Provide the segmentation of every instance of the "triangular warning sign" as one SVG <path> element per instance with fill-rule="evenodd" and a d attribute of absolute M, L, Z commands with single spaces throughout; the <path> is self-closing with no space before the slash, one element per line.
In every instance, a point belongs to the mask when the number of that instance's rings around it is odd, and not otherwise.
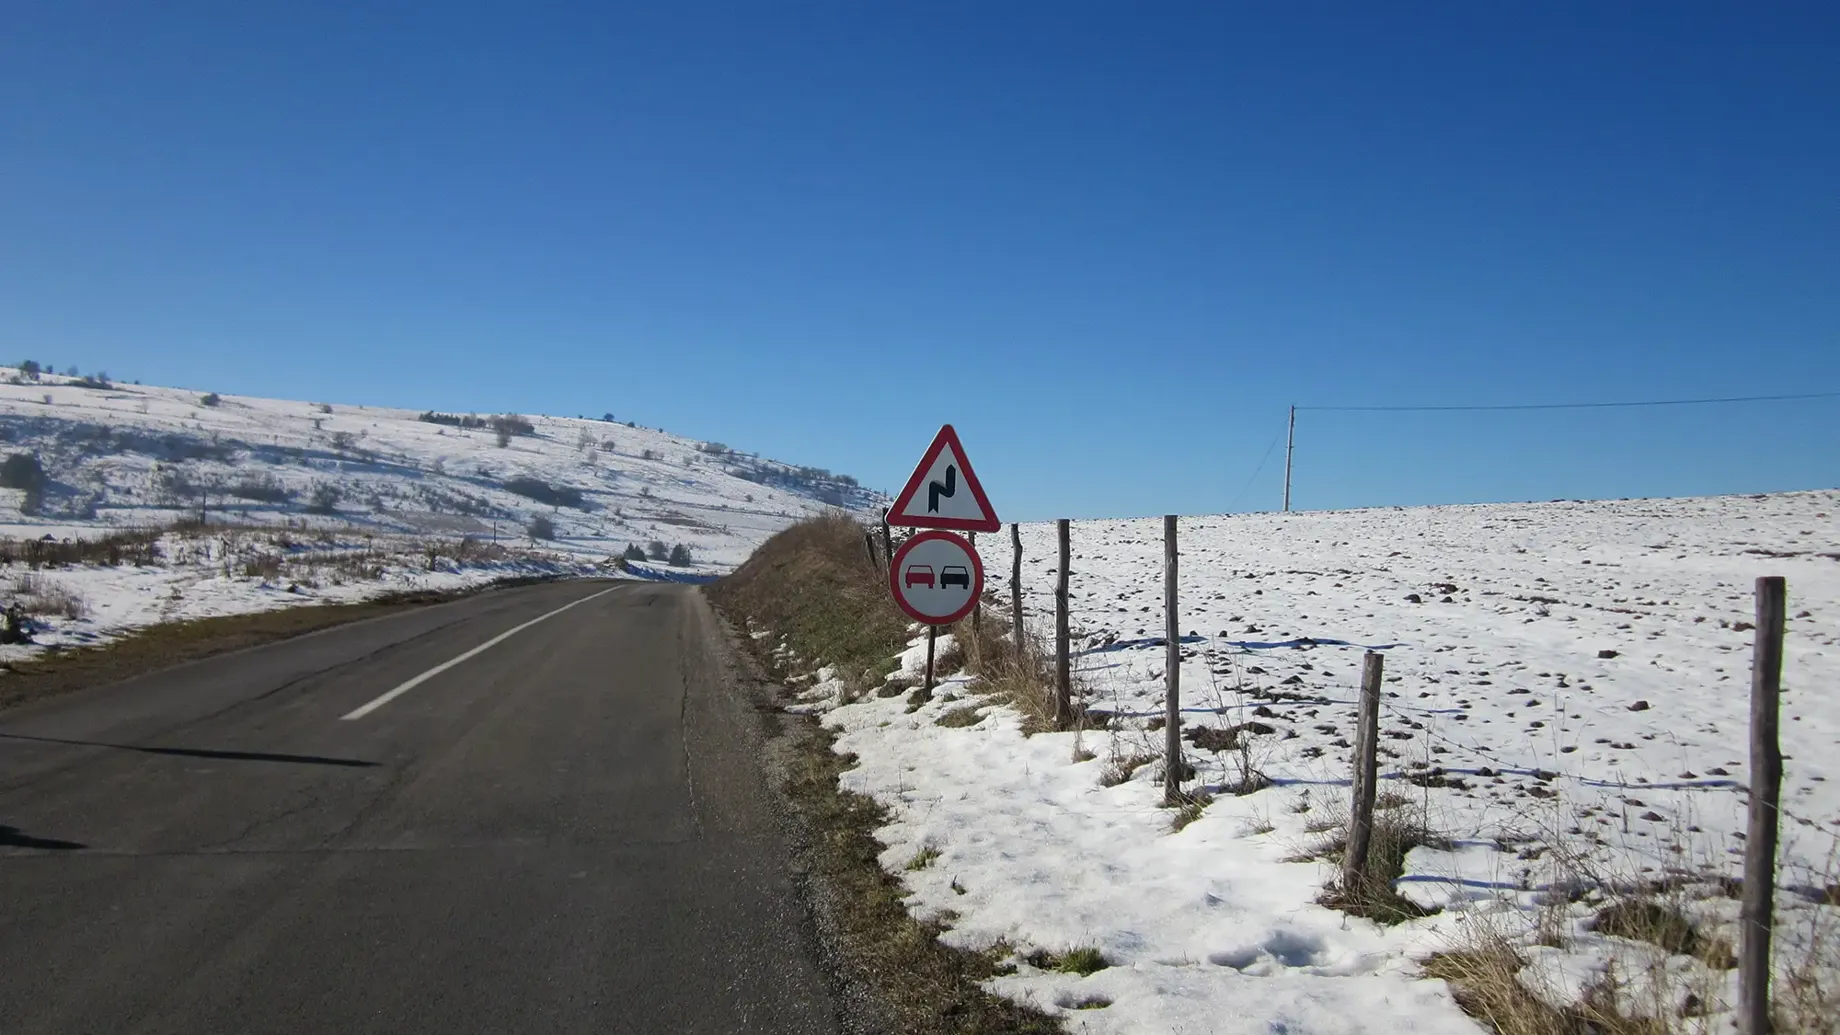
<path fill-rule="evenodd" d="M 891 508 L 887 520 L 890 525 L 965 531 L 995 532 L 1001 525 L 966 457 L 955 430 L 949 424 L 942 427 Z"/>

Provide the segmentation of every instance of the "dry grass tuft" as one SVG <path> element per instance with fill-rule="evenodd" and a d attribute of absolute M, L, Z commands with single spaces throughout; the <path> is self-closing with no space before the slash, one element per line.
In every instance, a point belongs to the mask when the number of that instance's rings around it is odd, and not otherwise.
<path fill-rule="evenodd" d="M 1212 796 L 1202 792 L 1184 794 L 1171 821 L 1171 832 L 1178 832 L 1201 817 L 1207 805 L 1213 801 Z"/>
<path fill-rule="evenodd" d="M 1483 943 L 1463 951 L 1435 954 L 1422 964 L 1427 976 L 1448 981 L 1454 997 L 1467 1014 L 1488 1026 L 1497 1035 L 1585 1035 L 1585 1031 L 1574 1024 L 1570 1018 L 1539 1000 L 1517 978 L 1525 963 L 1507 940 L 1491 936 Z"/>
<path fill-rule="evenodd" d="M 978 704 L 970 704 L 951 709 L 947 711 L 935 720 L 935 724 L 942 727 L 955 728 L 963 728 L 977 725 L 982 719 L 981 711 L 984 705 Z"/>
<path fill-rule="evenodd" d="M 1014 707 L 1022 714 L 1024 735 L 1056 730 L 1052 667 L 1046 657 L 1030 643 L 1019 654 L 1006 640 L 977 643 L 974 637 L 968 653 L 968 669 L 979 678 L 969 689 L 973 692 Z"/>
<path fill-rule="evenodd" d="M 1435 913 L 1399 895 L 1394 884 L 1404 872 L 1406 856 L 1415 847 L 1447 843 L 1431 829 L 1422 804 L 1406 803 L 1374 814 L 1366 866 L 1354 881 L 1339 879 L 1325 894 L 1322 904 L 1389 925 Z M 1347 845 L 1349 818 L 1345 805 L 1338 803 L 1330 807 L 1325 815 L 1309 824 L 1320 840 L 1301 856 L 1340 862 Z"/>
<path fill-rule="evenodd" d="M 1158 761 L 1160 756 L 1146 753 L 1117 755 L 1104 767 L 1100 777 L 1100 785 L 1106 787 L 1117 786 L 1129 781 L 1137 769 Z"/>
<path fill-rule="evenodd" d="M 1598 932 L 1654 945 L 1671 954 L 1695 957 L 1715 969 L 1726 970 L 1736 968 L 1737 960 L 1728 939 L 1706 935 L 1674 905 L 1653 898 L 1619 900 L 1599 911 L 1595 919 L 1595 927 Z"/>
<path fill-rule="evenodd" d="M 29 616 L 59 616 L 74 620 L 86 617 L 89 612 L 88 604 L 81 596 L 60 583 L 36 574 L 24 574 L 16 579 L 12 588 L 13 601 L 22 613 Z"/>
<path fill-rule="evenodd" d="M 1064 953 L 1057 954 L 1044 950 L 1037 950 L 1024 957 L 1025 961 L 1038 969 L 1087 976 L 1112 966 L 1097 947 L 1086 946 L 1071 949 Z"/>

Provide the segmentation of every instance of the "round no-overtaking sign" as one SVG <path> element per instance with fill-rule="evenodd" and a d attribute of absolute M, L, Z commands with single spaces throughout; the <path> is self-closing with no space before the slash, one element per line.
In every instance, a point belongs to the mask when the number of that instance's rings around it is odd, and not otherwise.
<path fill-rule="evenodd" d="M 928 531 L 914 535 L 895 552 L 889 567 L 890 587 L 897 605 L 916 621 L 930 625 L 950 625 L 971 613 L 983 591 L 984 573 L 979 556 L 970 543 L 958 535 L 941 531 Z"/>

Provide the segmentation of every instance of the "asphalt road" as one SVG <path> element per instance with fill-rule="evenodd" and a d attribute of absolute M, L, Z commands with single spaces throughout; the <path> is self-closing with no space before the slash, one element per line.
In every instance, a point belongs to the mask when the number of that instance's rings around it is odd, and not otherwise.
<path fill-rule="evenodd" d="M 837 1010 L 815 959 L 759 765 L 759 721 L 741 694 L 725 685 L 717 627 L 694 590 L 648 584 L 564 583 L 500 592 L 344 627 L 0 713 L 0 1032 L 25 1033 L 532 1032 L 836 1032 Z M 549 616 L 444 669 L 439 667 L 543 615 Z"/>

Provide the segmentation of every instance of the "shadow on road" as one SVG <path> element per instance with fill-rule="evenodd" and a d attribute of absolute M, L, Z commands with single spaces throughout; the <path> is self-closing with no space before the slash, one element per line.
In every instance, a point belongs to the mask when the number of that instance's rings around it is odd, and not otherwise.
<path fill-rule="evenodd" d="M 1 739 L 76 746 L 110 748 L 152 754 L 215 759 L 324 765 L 346 767 L 374 767 L 380 763 L 366 760 L 327 756 L 173 747 L 148 746 L 42 737 L 19 734 L 0 733 Z"/>
<path fill-rule="evenodd" d="M 49 838 L 41 838 L 25 834 L 16 827 L 0 824 L 0 848 L 23 848 L 47 850 L 79 850 L 88 847 L 82 843 Z"/>

